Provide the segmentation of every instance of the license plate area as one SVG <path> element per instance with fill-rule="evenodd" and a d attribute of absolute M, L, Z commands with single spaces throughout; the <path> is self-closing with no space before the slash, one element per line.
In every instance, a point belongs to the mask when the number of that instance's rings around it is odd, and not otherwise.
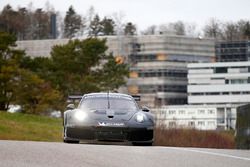
<path fill-rule="evenodd" d="M 128 135 L 122 131 L 97 131 L 96 134 L 97 139 L 100 140 L 120 140 L 118 141 L 122 140 L 125 140 L 126 139 L 126 135 Z"/>

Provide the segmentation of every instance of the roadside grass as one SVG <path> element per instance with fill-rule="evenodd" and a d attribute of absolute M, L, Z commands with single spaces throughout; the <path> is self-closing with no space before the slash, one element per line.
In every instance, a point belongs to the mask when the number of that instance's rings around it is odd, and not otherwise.
<path fill-rule="evenodd" d="M 19 113 L 9 113 L 0 111 L 0 140 L 16 140 L 39 141 L 46 141 L 55 142 L 62 141 L 62 119 L 52 118 L 47 117 L 43 116 L 31 115 Z M 185 147 L 190 147 L 213 148 L 226 148 L 230 149 L 235 148 L 235 144 L 234 133 L 231 131 L 203 131 L 192 129 L 166 129 L 162 127 L 159 127 L 154 129 L 154 145 L 159 146 Z"/>
<path fill-rule="evenodd" d="M 235 148 L 235 140 L 234 133 L 231 131 L 207 131 L 191 129 L 168 129 L 161 127 L 159 127 L 155 129 L 154 137 L 155 141 L 154 140 L 154 145 L 161 146 L 183 147 L 191 147 L 210 148 L 232 149 Z"/>
<path fill-rule="evenodd" d="M 45 117 L 46 116 L 41 116 L 31 115 L 19 113 L 9 113 L 0 111 L 0 139 L 3 140 L 19 140 L 40 141 L 52 141 L 50 142 L 58 141 L 62 141 L 62 121 L 61 119 Z"/>

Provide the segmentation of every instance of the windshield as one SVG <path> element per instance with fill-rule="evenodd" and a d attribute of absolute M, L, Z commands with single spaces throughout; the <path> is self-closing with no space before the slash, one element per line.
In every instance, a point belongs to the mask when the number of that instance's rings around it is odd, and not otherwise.
<path fill-rule="evenodd" d="M 126 98 L 119 98 L 109 97 L 109 101 L 107 97 L 94 97 L 88 98 L 87 96 L 81 103 L 79 107 L 83 109 L 85 108 L 98 110 L 109 109 L 127 111 L 134 111 L 138 110 L 138 108 L 136 104 L 132 99 Z"/>

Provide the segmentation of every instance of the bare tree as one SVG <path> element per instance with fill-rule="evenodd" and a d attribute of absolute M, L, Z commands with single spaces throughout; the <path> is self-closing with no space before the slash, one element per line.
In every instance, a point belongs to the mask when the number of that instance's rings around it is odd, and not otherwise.
<path fill-rule="evenodd" d="M 215 18 L 211 18 L 207 24 L 205 25 L 204 30 L 204 35 L 207 37 L 209 37 L 217 39 L 221 39 L 222 33 L 222 25 L 220 21 Z"/>
<path fill-rule="evenodd" d="M 162 24 L 158 26 L 159 28 L 158 27 L 159 31 L 159 34 L 163 34 L 174 35 L 175 33 L 172 28 L 171 28 L 169 24 L 171 23 L 166 23 L 168 24 Z"/>
<path fill-rule="evenodd" d="M 156 25 L 152 25 L 150 26 L 143 31 L 142 30 L 142 34 L 147 35 L 154 35 L 158 32 L 156 32 L 157 30 L 157 26 Z"/>
<path fill-rule="evenodd" d="M 93 20 L 94 16 L 96 15 L 95 10 L 93 6 L 91 6 L 88 10 L 87 12 L 86 19 L 89 23 Z"/>
<path fill-rule="evenodd" d="M 185 29 L 185 25 L 182 21 L 178 21 L 174 23 L 172 23 L 173 30 L 174 30 L 176 35 L 186 35 Z"/>
<path fill-rule="evenodd" d="M 250 38 L 250 21 L 247 21 L 244 27 L 244 31 L 243 29 L 244 34 L 244 38 L 249 40 Z"/>
<path fill-rule="evenodd" d="M 123 32 L 125 25 L 124 21 L 125 15 L 123 12 L 118 12 L 120 13 L 114 13 L 112 16 L 113 19 L 115 23 L 115 34 L 119 35 L 123 35 L 124 31 Z"/>
<path fill-rule="evenodd" d="M 237 23 L 240 34 L 240 39 L 244 39 L 242 40 L 246 39 L 249 40 L 250 38 L 250 21 L 242 20 L 238 21 Z"/>
<path fill-rule="evenodd" d="M 56 20 L 57 30 L 57 38 L 63 38 L 64 30 L 64 23 L 62 15 L 60 12 L 56 12 L 56 16 L 57 16 Z"/>
<path fill-rule="evenodd" d="M 93 6 L 91 6 L 87 11 L 86 15 L 82 18 L 82 20 L 85 26 L 84 29 L 81 30 L 84 35 L 85 30 L 86 31 L 86 35 L 88 35 L 91 30 L 91 28 L 90 28 L 92 20 L 93 20 L 95 15 L 96 15 L 95 10 Z"/>
<path fill-rule="evenodd" d="M 186 36 L 197 37 L 199 33 L 197 32 L 196 31 L 196 24 L 194 23 L 185 23 L 185 32 Z"/>
<path fill-rule="evenodd" d="M 44 11 L 40 8 L 39 8 L 35 11 L 34 15 L 35 21 L 34 23 L 36 28 L 35 31 L 34 38 L 37 39 L 48 39 L 50 35 L 50 18 L 47 12 Z"/>
<path fill-rule="evenodd" d="M 178 22 L 173 22 L 165 24 L 163 24 L 159 26 L 159 33 L 161 34 L 176 35 L 186 35 L 186 26 L 184 22 L 182 21 L 176 21 Z"/>
<path fill-rule="evenodd" d="M 48 1 L 46 1 L 45 4 L 44 8 L 46 12 L 53 13 L 55 13 L 55 9 L 53 5 Z"/>
<path fill-rule="evenodd" d="M 225 23 L 223 27 L 224 27 L 223 34 L 223 39 L 229 41 L 238 40 L 240 39 L 240 35 L 239 28 L 237 24 L 232 22 L 228 22 L 226 23 Z"/>

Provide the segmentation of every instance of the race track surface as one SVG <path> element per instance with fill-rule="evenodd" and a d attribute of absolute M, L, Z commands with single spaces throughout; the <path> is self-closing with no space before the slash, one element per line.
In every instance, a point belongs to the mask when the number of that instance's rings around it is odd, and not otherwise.
<path fill-rule="evenodd" d="M 16 141 L 8 141 L 0 140 L 0 167 L 65 167 L 118 167 L 192 167 L 250 167 L 250 150 L 234 150 L 212 149 L 187 148 L 148 146 L 145 147 L 141 146 L 117 145 L 87 144 L 71 144 L 47 142 Z"/>

